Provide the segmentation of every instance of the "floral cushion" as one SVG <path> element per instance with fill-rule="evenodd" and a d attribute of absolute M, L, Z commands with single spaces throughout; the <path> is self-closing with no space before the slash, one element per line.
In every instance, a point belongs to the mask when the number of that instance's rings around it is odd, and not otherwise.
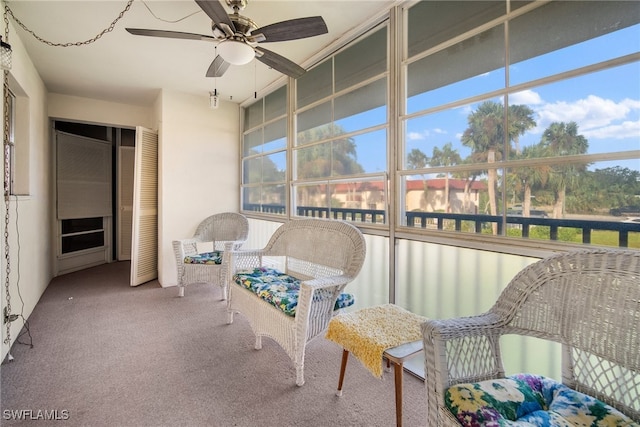
<path fill-rule="evenodd" d="M 223 253 L 222 251 L 216 251 L 212 252 L 208 252 L 195 255 L 186 256 L 183 260 L 184 264 L 218 264 L 218 265 L 222 263 L 222 259 Z"/>
<path fill-rule="evenodd" d="M 249 271 L 240 272 L 234 275 L 234 282 L 252 291 L 261 298 L 270 303 L 288 315 L 295 316 L 296 307 L 298 302 L 298 296 L 300 288 L 300 280 L 272 268 L 259 267 Z M 338 298 L 333 309 L 336 310 L 350 306 L 354 303 L 354 299 L 353 295 L 346 293 L 342 293 Z M 331 297 L 331 292 L 327 290 L 320 290 L 313 295 L 315 300 Z"/>
<path fill-rule="evenodd" d="M 455 385 L 448 389 L 445 396 L 445 404 L 463 426 L 599 426 L 606 427 L 621 426 L 638 426 L 631 419 L 612 407 L 592 397 L 574 390 L 550 378 L 527 374 L 519 374 L 507 378 Z"/>

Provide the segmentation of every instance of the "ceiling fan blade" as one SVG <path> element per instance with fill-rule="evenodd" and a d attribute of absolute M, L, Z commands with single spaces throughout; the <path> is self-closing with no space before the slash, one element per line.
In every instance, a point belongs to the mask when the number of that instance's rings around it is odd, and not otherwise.
<path fill-rule="evenodd" d="M 223 75 L 229 67 L 230 63 L 226 62 L 222 57 L 218 55 L 212 62 L 209 67 L 206 73 L 206 77 L 222 77 Z"/>
<path fill-rule="evenodd" d="M 252 31 L 252 36 L 263 34 L 265 38 L 264 42 L 275 42 L 293 40 L 327 34 L 328 30 L 325 22 L 321 16 L 315 16 L 313 17 L 299 18 L 276 23 L 265 26 Z"/>
<path fill-rule="evenodd" d="M 224 31 L 224 27 L 223 27 L 218 24 L 225 24 L 235 33 L 236 30 L 234 25 L 226 11 L 224 7 L 219 0 L 195 0 L 196 2 L 201 8 L 212 20 L 212 21 Z"/>
<path fill-rule="evenodd" d="M 265 49 L 261 47 L 256 47 L 254 48 L 257 53 L 256 58 L 268 66 L 282 73 L 294 78 L 300 78 L 306 71 L 306 70 L 288 59 L 274 52 Z"/>
<path fill-rule="evenodd" d="M 212 41 L 217 41 L 216 37 L 205 35 L 172 31 L 145 29 L 129 28 L 125 30 L 134 35 L 150 36 L 157 37 L 161 37 L 179 39 L 197 40 Z"/>

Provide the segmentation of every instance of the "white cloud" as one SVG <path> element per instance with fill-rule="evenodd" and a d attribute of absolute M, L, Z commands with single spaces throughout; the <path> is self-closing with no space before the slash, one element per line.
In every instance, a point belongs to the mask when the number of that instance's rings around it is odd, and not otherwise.
<path fill-rule="evenodd" d="M 434 133 L 442 134 L 446 134 L 449 133 L 445 130 L 440 128 L 436 128 L 432 131 L 434 131 Z"/>
<path fill-rule="evenodd" d="M 468 104 L 461 107 L 456 108 L 459 110 L 460 110 L 460 114 L 466 117 L 474 111 L 473 106 L 472 104 Z"/>
<path fill-rule="evenodd" d="M 407 139 L 412 141 L 417 140 L 422 140 L 426 139 L 427 133 L 426 131 L 421 133 L 417 132 L 409 132 L 407 135 Z"/>
<path fill-rule="evenodd" d="M 627 98 L 619 102 L 593 95 L 573 102 L 561 101 L 550 103 L 544 103 L 540 97 L 540 102 L 535 106 L 537 127 L 531 132 L 537 134 L 542 133 L 552 122 L 577 122 L 579 133 L 589 138 L 615 138 L 619 139 L 637 136 L 639 132 L 638 123 L 635 119 L 630 117 L 632 113 L 640 111 L 640 101 Z"/>
<path fill-rule="evenodd" d="M 640 120 L 636 121 L 626 121 L 619 124 L 615 124 L 581 132 L 584 136 L 590 139 L 605 139 L 610 138 L 614 139 L 637 138 L 640 133 Z"/>
<path fill-rule="evenodd" d="M 516 93 L 509 96 L 509 100 L 510 104 L 538 105 L 543 103 L 542 99 L 538 93 L 531 90 L 527 90 Z"/>

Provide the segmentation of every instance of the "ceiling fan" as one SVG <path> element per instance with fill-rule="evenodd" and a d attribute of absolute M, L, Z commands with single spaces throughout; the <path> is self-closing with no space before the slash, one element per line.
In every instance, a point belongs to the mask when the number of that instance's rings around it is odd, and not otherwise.
<path fill-rule="evenodd" d="M 212 36 L 190 33 L 171 31 L 146 29 L 126 28 L 129 33 L 137 35 L 193 40 L 200 40 L 217 42 L 217 54 L 206 72 L 206 77 L 221 77 L 231 65 L 242 65 L 250 62 L 254 57 L 268 66 L 282 73 L 295 78 L 302 76 L 306 70 L 283 56 L 259 46 L 258 43 L 276 42 L 300 39 L 324 34 L 328 32 L 326 24 L 321 16 L 308 17 L 282 21 L 259 28 L 255 22 L 248 18 L 239 14 L 247 5 L 248 0 L 224 0 L 234 11 L 231 15 L 227 13 L 220 0 L 194 0 L 200 7 L 212 20 Z"/>

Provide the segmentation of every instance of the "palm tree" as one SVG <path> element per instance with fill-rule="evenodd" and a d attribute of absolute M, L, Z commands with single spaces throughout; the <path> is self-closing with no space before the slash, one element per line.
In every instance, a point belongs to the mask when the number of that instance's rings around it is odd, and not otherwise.
<path fill-rule="evenodd" d="M 429 163 L 429 157 L 423 152 L 420 149 L 414 148 L 409 153 L 407 156 L 407 168 L 416 170 L 426 168 Z M 425 175 L 421 173 L 423 188 L 425 207 L 428 200 L 428 190 L 426 182 Z"/>
<path fill-rule="evenodd" d="M 457 164 L 461 162 L 461 158 L 457 150 L 453 149 L 451 142 L 447 142 L 442 148 L 434 147 L 430 164 L 430 166 L 449 166 Z M 450 212 L 449 191 L 449 173 L 445 172 L 445 192 L 444 196 L 445 206 L 445 212 Z"/>
<path fill-rule="evenodd" d="M 477 213 L 476 206 L 472 203 L 471 198 L 471 190 L 475 181 L 479 178 L 480 174 L 474 171 L 470 171 L 459 171 L 453 174 L 453 177 L 459 179 L 464 180 L 465 183 L 464 188 L 462 213 Z M 460 163 L 463 164 L 472 164 L 473 160 L 469 157 L 468 158 L 462 159 Z"/>
<path fill-rule="evenodd" d="M 423 152 L 419 149 L 415 148 L 411 150 L 407 156 L 407 169 L 425 169 L 429 162 L 429 157 Z"/>
<path fill-rule="evenodd" d="M 524 134 L 527 130 L 536 126 L 536 123 L 533 119 L 533 110 L 529 107 L 525 105 L 511 105 L 508 110 L 509 119 L 509 135 L 513 139 L 516 155 L 521 154 L 519 143 L 519 137 Z"/>
<path fill-rule="evenodd" d="M 496 160 L 500 160 L 502 155 L 502 149 L 504 145 L 504 111 L 502 105 L 491 101 L 487 101 L 479 106 L 477 110 L 469 115 L 468 120 L 469 127 L 466 129 L 462 137 L 463 144 L 472 148 L 472 158 L 478 162 L 483 161 L 489 163 L 495 163 Z M 493 168 L 488 168 L 488 192 L 490 208 L 490 214 L 497 215 L 496 196 L 497 171 Z"/>
<path fill-rule="evenodd" d="M 522 210 L 522 215 L 526 217 L 530 216 L 532 189 L 538 187 L 544 187 L 548 181 L 551 171 L 551 167 L 547 164 L 539 165 L 516 169 L 514 173 L 515 177 L 522 186 L 523 191 Z M 525 147 L 519 157 L 528 159 L 545 157 L 545 149 L 542 144 L 533 145 Z"/>
<path fill-rule="evenodd" d="M 298 133 L 297 146 L 310 145 L 296 150 L 296 179 L 324 178 L 336 175 L 361 174 L 365 170 L 357 160 L 357 147 L 353 138 L 343 138 L 328 142 L 311 145 L 310 143 L 346 133 L 342 127 L 334 124 L 329 124 Z M 301 197 L 308 202 L 319 196 L 316 189 L 305 186 Z"/>
<path fill-rule="evenodd" d="M 468 126 L 462 137 L 463 144 L 471 148 L 473 159 L 477 162 L 483 161 L 491 164 L 502 159 L 506 144 L 517 139 L 529 129 L 535 126 L 535 122 L 532 117 L 534 112 L 527 107 L 514 105 L 509 107 L 507 117 L 507 128 L 505 133 L 505 113 L 503 105 L 492 101 L 486 101 L 468 116 Z M 497 179 L 497 169 L 489 166 L 487 172 L 488 197 L 491 215 L 497 215 L 496 189 Z M 493 224 L 493 232 L 497 235 L 497 224 Z"/>
<path fill-rule="evenodd" d="M 554 122 L 545 130 L 542 136 L 541 143 L 551 156 L 562 156 L 588 153 L 588 141 L 584 136 L 578 134 L 578 125 L 574 122 L 565 123 L 563 122 Z M 563 165 L 553 165 L 550 176 L 550 182 L 555 194 L 553 213 L 553 218 L 562 218 L 564 215 L 564 210 L 567 188 L 574 186 L 582 173 L 586 171 L 587 163 L 574 164 Z"/>

